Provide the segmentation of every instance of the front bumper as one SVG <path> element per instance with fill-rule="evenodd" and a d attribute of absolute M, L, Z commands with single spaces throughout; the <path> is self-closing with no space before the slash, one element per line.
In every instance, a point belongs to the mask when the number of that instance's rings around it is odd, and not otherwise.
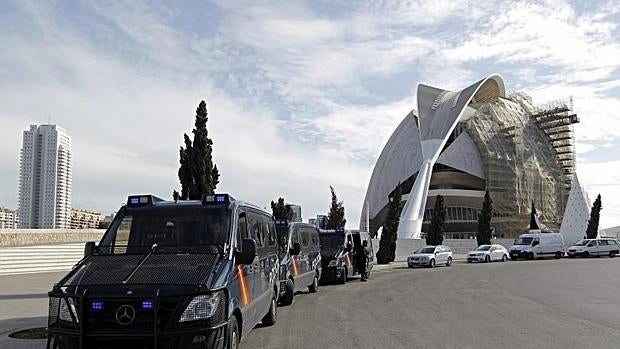
<path fill-rule="evenodd" d="M 344 274 L 345 270 L 344 266 L 337 267 L 325 267 L 325 265 L 322 269 L 320 280 L 323 282 L 327 282 L 334 281 L 341 279 L 342 275 Z"/>
<path fill-rule="evenodd" d="M 585 252 L 585 251 L 568 250 L 567 253 L 567 255 L 571 257 L 576 256 L 584 256 Z"/>
<path fill-rule="evenodd" d="M 429 266 L 430 264 L 430 259 L 422 259 L 408 258 L 407 262 L 410 267 L 417 266 Z"/>
<path fill-rule="evenodd" d="M 527 258 L 528 254 L 528 252 L 524 251 L 519 251 L 511 250 L 513 251 L 509 251 L 509 256 L 512 258 Z"/>
<path fill-rule="evenodd" d="M 467 261 L 470 262 L 481 262 L 485 261 L 486 257 L 486 255 L 468 255 L 467 257 Z"/>
<path fill-rule="evenodd" d="M 216 312 L 210 319 L 181 323 L 177 322 L 179 309 L 185 309 L 186 304 L 183 300 L 197 295 L 179 295 L 172 297 L 161 297 L 157 295 L 150 298 L 152 306 L 150 310 L 139 310 L 135 303 L 144 301 L 145 297 L 103 297 L 89 298 L 86 294 L 74 295 L 53 291 L 49 293 L 50 307 L 48 322 L 48 335 L 47 348 L 70 349 L 138 349 L 225 348 L 226 320 L 225 302 L 223 298 Z M 118 322 L 117 307 L 120 303 L 122 306 L 131 305 L 135 308 L 133 321 L 129 324 L 123 325 Z M 72 305 L 64 313 L 70 313 L 70 320 L 63 319 L 60 314 L 63 313 L 62 301 Z M 100 311 L 91 310 L 91 302 L 94 300 L 102 301 L 104 305 Z"/>

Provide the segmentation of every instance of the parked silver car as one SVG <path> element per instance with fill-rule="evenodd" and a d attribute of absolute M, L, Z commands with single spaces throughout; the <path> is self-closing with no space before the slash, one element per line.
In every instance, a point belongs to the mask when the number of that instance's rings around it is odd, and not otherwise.
<path fill-rule="evenodd" d="M 481 245 L 476 248 L 468 253 L 467 258 L 468 263 L 477 262 L 484 262 L 488 263 L 492 261 L 500 261 L 505 262 L 508 258 L 508 251 L 504 246 L 496 244 L 491 245 Z"/>
<path fill-rule="evenodd" d="M 409 267 L 412 268 L 415 266 L 426 266 L 432 268 L 436 265 L 443 265 L 450 266 L 452 263 L 453 255 L 451 250 L 449 247 L 442 245 L 436 246 L 426 246 L 419 249 L 413 252 L 408 256 L 407 261 Z"/>

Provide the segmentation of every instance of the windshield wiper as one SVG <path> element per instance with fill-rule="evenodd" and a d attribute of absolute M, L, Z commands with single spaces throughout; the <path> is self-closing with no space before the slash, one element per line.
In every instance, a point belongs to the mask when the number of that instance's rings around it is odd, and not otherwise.
<path fill-rule="evenodd" d="M 128 281 L 136 272 L 143 264 L 156 250 L 158 245 L 157 244 L 153 244 L 150 251 L 141 259 L 139 263 L 135 266 L 127 277 L 120 283 L 125 284 L 128 282 Z"/>

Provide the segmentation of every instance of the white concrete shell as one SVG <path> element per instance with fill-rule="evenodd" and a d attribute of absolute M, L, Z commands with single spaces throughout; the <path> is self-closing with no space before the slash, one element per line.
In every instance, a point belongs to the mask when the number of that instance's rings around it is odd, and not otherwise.
<path fill-rule="evenodd" d="M 500 75 L 492 75 L 460 91 L 449 91 L 425 85 L 419 85 L 417 94 L 419 129 L 412 112 L 403 120 L 389 140 L 377 161 L 367 191 L 361 221 L 361 229 L 366 230 L 366 214 L 373 218 L 387 204 L 389 195 L 399 182 L 403 182 L 413 174 L 417 175 L 401 215 L 398 235 L 399 239 L 419 238 L 426 204 L 433 166 L 437 162 L 447 165 L 484 179 L 484 173 L 481 159 L 474 142 L 466 133 L 462 133 L 448 148 L 442 151 L 450 135 L 459 121 L 470 117 L 475 113 L 475 109 L 470 107 L 471 103 L 491 101 L 499 96 L 505 97 L 504 83 Z"/>

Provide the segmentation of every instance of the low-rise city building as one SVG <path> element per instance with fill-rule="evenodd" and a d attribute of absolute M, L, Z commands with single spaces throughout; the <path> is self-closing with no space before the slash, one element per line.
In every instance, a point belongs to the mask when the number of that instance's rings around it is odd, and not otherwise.
<path fill-rule="evenodd" d="M 104 220 L 105 216 L 99 212 L 77 209 L 71 209 L 70 228 L 73 229 L 98 229 L 102 220 Z"/>
<path fill-rule="evenodd" d="M 18 227 L 19 221 L 17 209 L 13 209 L 0 207 L 0 229 L 14 229 Z"/>

